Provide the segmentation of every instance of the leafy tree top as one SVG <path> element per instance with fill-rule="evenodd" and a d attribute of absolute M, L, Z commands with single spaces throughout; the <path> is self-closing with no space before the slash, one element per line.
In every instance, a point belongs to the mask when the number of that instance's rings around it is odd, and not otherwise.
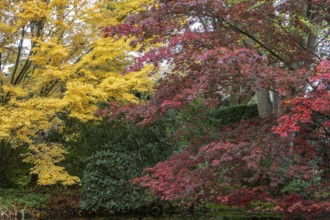
<path fill-rule="evenodd" d="M 140 49 L 129 46 L 132 39 L 124 38 L 117 40 L 103 37 L 102 28 L 107 25 L 117 25 L 124 19 L 123 15 L 143 10 L 149 2 L 144 0 L 119 1 L 55 0 L 31 0 L 23 1 L 5 0 L 0 3 L 1 10 L 0 31 L 1 35 L 0 46 L 0 138 L 2 143 L 9 142 L 13 148 L 28 144 L 29 152 L 26 156 L 26 161 L 35 164 L 31 172 L 39 175 L 38 184 L 47 185 L 59 182 L 65 184 L 72 184 L 78 181 L 77 177 L 70 176 L 62 167 L 57 165 L 64 157 L 65 151 L 60 144 L 46 142 L 45 137 L 50 129 L 61 129 L 63 117 L 72 117 L 84 121 L 95 120 L 94 112 L 99 102 L 114 100 L 121 102 L 139 102 L 135 92 L 150 92 L 152 88 L 152 82 L 147 76 L 153 69 L 152 65 L 147 66 L 139 71 L 124 75 L 122 73 L 126 65 L 132 62 L 132 52 Z"/>

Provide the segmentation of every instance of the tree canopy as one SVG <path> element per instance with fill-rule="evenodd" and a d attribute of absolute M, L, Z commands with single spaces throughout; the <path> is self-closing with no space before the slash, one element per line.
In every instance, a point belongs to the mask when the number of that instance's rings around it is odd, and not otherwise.
<path fill-rule="evenodd" d="M 32 164 L 31 173 L 38 175 L 38 184 L 45 185 L 60 183 L 66 185 L 77 183 L 82 178 L 81 205 L 86 209 L 103 212 L 135 210 L 156 203 L 156 198 L 192 208 L 197 204 L 209 204 L 237 206 L 256 211 L 269 210 L 298 218 L 307 213 L 311 219 L 322 218 L 330 209 L 329 195 L 330 91 L 330 0 L 83 0 L 29 0 L 25 1 L 5 0 L 0 3 L 0 174 L 19 155 L 24 156 L 24 161 Z M 65 166 L 78 176 L 72 176 L 65 170 Z M 8 150 L 4 158 L 1 153 Z M 65 162 L 65 154 L 69 154 Z"/>
<path fill-rule="evenodd" d="M 301 202 L 301 197 L 294 195 L 283 202 L 278 196 L 300 191 L 303 188 L 307 190 L 307 185 L 317 188 L 326 188 L 326 183 L 321 183 L 321 179 L 327 179 L 329 174 L 328 163 L 329 149 L 329 57 L 329 1 L 298 0 L 276 1 L 271 0 L 261 1 L 204 0 L 178 1 L 157 1 L 153 8 L 128 17 L 126 22 L 109 28 L 105 31 L 106 35 L 119 38 L 123 36 L 134 36 L 136 40 L 134 44 L 148 44 L 143 53 L 127 71 L 135 71 L 150 63 L 160 67 L 165 61 L 172 67 L 159 83 L 154 96 L 146 103 L 122 108 L 112 105 L 110 117 L 126 112 L 126 119 L 146 125 L 158 119 L 170 109 L 180 109 L 198 97 L 206 99 L 205 105 L 220 106 L 229 101 L 230 104 L 247 104 L 253 96 L 258 100 L 259 118 L 222 128 L 213 134 L 215 139 L 202 139 L 196 142 L 191 141 L 186 150 L 146 170 L 146 176 L 135 179 L 136 183 L 149 188 L 162 199 L 187 201 L 190 205 L 202 201 L 244 206 L 258 200 L 271 200 L 277 204 L 276 209 L 285 212 L 289 209 L 296 214 L 311 207 L 309 203 Z M 323 201 L 312 212 L 329 208 L 329 203 Z"/>
<path fill-rule="evenodd" d="M 132 1 L 116 2 L 112 1 L 42 0 L 35 0 L 21 1 L 7 0 L 0 3 L 1 18 L 0 23 L 0 53 L 1 81 L 0 92 L 1 102 L 0 131 L 1 147 L 8 143 L 14 148 L 28 148 L 25 160 L 34 164 L 31 172 L 39 175 L 39 184 L 45 185 L 61 182 L 65 184 L 71 184 L 78 181 L 78 177 L 72 177 L 65 172 L 63 167 L 55 165 L 64 158 L 65 150 L 60 144 L 46 142 L 44 138 L 51 129 L 61 129 L 63 117 L 70 117 L 85 121 L 96 119 L 94 114 L 98 103 L 108 101 L 131 102 L 140 102 L 135 92 L 149 92 L 152 88 L 152 82 L 147 76 L 153 69 L 152 65 L 131 74 L 123 75 L 123 71 L 128 64 L 132 62 L 132 52 L 139 49 L 130 47 L 131 39 L 125 38 L 118 40 L 111 38 L 104 38 L 102 30 L 106 25 L 118 25 L 127 13 L 141 10 L 148 1 Z"/>

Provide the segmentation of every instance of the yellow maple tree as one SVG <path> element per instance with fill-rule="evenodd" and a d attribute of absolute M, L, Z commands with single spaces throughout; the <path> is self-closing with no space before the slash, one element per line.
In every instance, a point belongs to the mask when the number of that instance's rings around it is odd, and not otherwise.
<path fill-rule="evenodd" d="M 116 40 L 110 37 L 104 38 L 102 34 L 102 28 L 107 25 L 114 25 L 120 22 L 130 13 L 146 9 L 151 0 L 125 0 L 121 1 L 105 0 L 32 0 L 19 1 L 15 0 L 2 0 L 0 4 L 0 146 L 9 143 L 12 148 L 27 146 L 28 152 L 25 156 L 25 160 L 34 165 L 31 172 L 38 175 L 38 185 L 48 185 L 56 183 L 73 184 L 79 181 L 78 177 L 71 176 L 57 163 L 64 159 L 65 149 L 60 144 L 47 142 L 44 137 L 50 129 L 60 128 L 62 123 L 60 115 L 76 118 L 83 121 L 94 120 L 94 114 L 98 102 L 114 100 L 124 102 L 139 102 L 134 92 L 152 91 L 152 82 L 148 75 L 154 69 L 150 65 L 140 71 L 124 75 L 120 73 L 132 61 L 133 51 L 140 49 L 130 47 L 130 39 L 123 38 Z"/>

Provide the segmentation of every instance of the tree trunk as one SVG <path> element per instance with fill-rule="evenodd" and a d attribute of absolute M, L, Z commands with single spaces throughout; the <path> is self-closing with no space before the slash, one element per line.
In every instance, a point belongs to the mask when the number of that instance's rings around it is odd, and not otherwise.
<path fill-rule="evenodd" d="M 273 112 L 271 112 L 275 115 L 277 115 L 279 107 L 280 98 L 279 93 L 275 92 L 272 92 L 272 108 Z"/>
<path fill-rule="evenodd" d="M 264 118 L 273 114 L 272 102 L 271 102 L 269 90 L 267 89 L 262 89 L 256 92 L 257 96 L 258 109 L 259 115 L 260 117 Z"/>

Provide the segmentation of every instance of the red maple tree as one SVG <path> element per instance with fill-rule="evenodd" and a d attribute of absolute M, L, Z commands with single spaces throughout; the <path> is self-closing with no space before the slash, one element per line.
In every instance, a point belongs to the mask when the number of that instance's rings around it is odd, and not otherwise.
<path fill-rule="evenodd" d="M 227 204 L 248 206 L 253 201 L 261 200 L 273 202 L 281 213 L 297 213 L 301 211 L 313 213 L 329 212 L 330 202 L 316 201 L 315 192 L 321 188 L 330 189 L 321 183 L 329 178 L 330 110 L 330 76 L 328 44 L 330 13 L 330 5 L 328 0 L 304 0 L 268 1 L 191 0 L 187 1 L 167 0 L 159 0 L 155 6 L 151 6 L 149 10 L 128 16 L 126 24 L 105 28 L 105 36 L 134 36 L 136 40 L 131 43 L 147 44 L 141 50 L 143 55 L 137 58 L 135 63 L 127 69 L 127 73 L 137 70 L 147 63 L 153 63 L 156 67 L 165 61 L 173 66 L 170 73 L 159 82 L 153 96 L 143 104 L 127 106 L 111 106 L 111 117 L 125 112 L 127 120 L 134 121 L 147 125 L 158 119 L 169 109 L 177 109 L 198 97 L 206 98 L 211 106 L 218 105 L 233 96 L 236 104 L 246 103 L 256 93 L 262 90 L 273 91 L 273 99 L 274 115 L 242 122 L 228 126 L 218 133 L 218 140 L 211 142 L 205 142 L 198 146 L 191 144 L 184 153 L 177 155 L 146 170 L 148 174 L 133 181 L 150 189 L 164 200 L 184 200 L 191 203 L 204 200 Z M 297 195 L 293 193 L 298 183 L 310 186 L 304 194 Z M 275 99 L 276 95 L 282 99 L 281 105 L 277 106 Z M 261 98 L 257 105 L 266 104 Z M 158 46 L 149 49 L 152 43 Z M 102 113 L 108 116 L 109 110 Z M 292 193 L 289 197 L 283 196 Z"/>

